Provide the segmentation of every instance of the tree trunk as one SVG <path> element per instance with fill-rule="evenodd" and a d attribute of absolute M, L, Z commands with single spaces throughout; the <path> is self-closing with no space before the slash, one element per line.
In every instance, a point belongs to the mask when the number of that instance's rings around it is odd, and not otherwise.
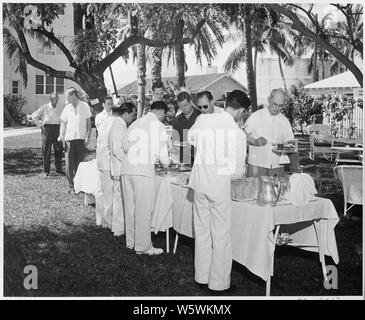
<path fill-rule="evenodd" d="M 73 17 L 74 31 L 74 35 L 75 35 L 82 31 L 82 18 L 83 16 L 86 12 L 84 5 L 80 3 L 74 3 L 73 6 Z"/>
<path fill-rule="evenodd" d="M 312 82 L 314 82 L 318 81 L 317 72 L 317 45 L 315 41 L 314 48 L 313 58 L 312 69 Z"/>
<path fill-rule="evenodd" d="M 84 73 L 86 72 L 75 71 L 75 82 L 79 84 L 82 89 L 87 93 L 91 100 L 98 99 L 99 103 L 91 105 L 94 115 L 98 113 L 103 110 L 102 102 L 107 94 L 107 90 L 105 84 L 103 74 L 99 74 L 96 72 Z"/>
<path fill-rule="evenodd" d="M 161 48 L 155 47 L 157 48 L 151 48 L 151 54 L 152 58 L 151 65 L 151 79 L 152 83 L 158 80 L 161 80 L 162 62 L 162 55 L 163 51 L 162 48 Z"/>
<path fill-rule="evenodd" d="M 325 79 L 325 62 L 322 58 L 321 60 L 322 68 L 322 80 Z"/>
<path fill-rule="evenodd" d="M 185 61 L 184 46 L 182 41 L 183 37 L 184 20 L 180 20 L 178 27 L 177 38 L 178 42 L 175 46 L 175 56 L 177 71 L 178 86 L 180 87 L 185 86 Z"/>
<path fill-rule="evenodd" d="M 253 67 L 252 50 L 251 27 L 252 29 L 251 8 L 250 4 L 243 5 L 244 15 L 243 25 L 244 31 L 244 46 L 246 54 L 245 56 L 246 74 L 247 78 L 248 90 L 251 102 L 251 111 L 253 112 L 258 109 L 257 104 L 257 99 L 256 86 L 254 70 Z"/>
<path fill-rule="evenodd" d="M 145 105 L 145 98 L 146 76 L 146 46 L 144 45 L 137 45 L 137 78 L 138 90 L 137 88 L 138 95 L 137 114 L 137 118 L 141 117 L 143 112 L 143 108 Z"/>
<path fill-rule="evenodd" d="M 282 65 L 281 58 L 278 54 L 278 59 L 280 72 L 284 87 L 285 91 L 286 93 L 287 91 L 287 86 L 283 70 Z"/>
<path fill-rule="evenodd" d="M 254 68 L 255 82 L 256 84 L 257 78 L 257 60 L 258 52 L 256 46 L 254 49 Z"/>

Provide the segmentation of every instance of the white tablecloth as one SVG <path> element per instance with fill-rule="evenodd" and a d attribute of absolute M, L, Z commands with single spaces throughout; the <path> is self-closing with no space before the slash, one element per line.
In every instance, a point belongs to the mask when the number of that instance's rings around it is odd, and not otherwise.
<path fill-rule="evenodd" d="M 78 167 L 78 169 L 74 178 L 74 187 L 75 193 L 83 192 L 87 194 L 93 194 L 95 197 L 98 183 L 98 171 L 97 166 L 96 159 L 90 161 L 86 162 L 81 162 Z"/>
<path fill-rule="evenodd" d="M 273 232 L 276 225 L 282 225 L 282 230 L 289 233 L 293 243 L 302 249 L 318 252 L 317 243 L 317 232 L 324 255 L 332 256 L 333 261 L 337 264 L 339 260 L 334 229 L 339 219 L 336 211 L 330 199 L 317 198 L 317 200 L 298 207 L 292 205 L 287 202 L 281 202 L 277 207 L 269 208 L 258 206 L 256 201 L 240 202 L 232 201 L 232 229 L 231 227 L 233 259 L 246 267 L 252 272 L 266 281 L 270 278 L 271 262 L 275 249 Z M 159 211 L 159 207 L 155 205 L 155 214 L 163 213 L 159 219 L 167 218 L 171 214 L 173 228 L 180 234 L 190 237 L 194 237 L 193 218 L 193 191 L 186 187 L 171 184 L 171 193 L 166 193 L 165 200 L 170 204 L 172 200 L 172 209 Z M 173 199 L 166 199 L 171 195 Z"/>

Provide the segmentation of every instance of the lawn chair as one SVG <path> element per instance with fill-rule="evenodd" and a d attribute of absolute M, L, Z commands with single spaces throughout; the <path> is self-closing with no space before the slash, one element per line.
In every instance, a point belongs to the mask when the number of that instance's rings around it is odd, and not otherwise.
<path fill-rule="evenodd" d="M 359 205 L 363 205 L 363 167 L 354 165 L 345 165 L 341 166 L 334 166 L 334 172 L 338 179 L 341 181 L 344 195 L 344 216 L 346 216 L 348 210 L 350 210 L 355 204 Z M 347 208 L 348 202 L 352 205 Z"/>
<path fill-rule="evenodd" d="M 329 154 L 332 161 L 333 150 L 331 148 L 332 144 L 331 127 L 326 125 L 319 124 L 308 125 L 307 130 L 310 136 L 310 157 L 313 161 L 315 159 L 315 155 L 319 153 L 325 157 Z"/>

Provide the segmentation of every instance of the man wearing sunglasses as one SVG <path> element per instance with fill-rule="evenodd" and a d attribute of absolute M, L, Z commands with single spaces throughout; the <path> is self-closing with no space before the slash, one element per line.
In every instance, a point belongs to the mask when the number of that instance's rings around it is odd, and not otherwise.
<path fill-rule="evenodd" d="M 207 114 L 218 113 L 223 112 L 223 109 L 215 106 L 213 104 L 213 96 L 211 92 L 209 91 L 202 91 L 197 94 L 197 109 L 203 114 Z"/>
<path fill-rule="evenodd" d="M 199 116 L 194 124 L 188 132 L 188 140 L 196 149 L 195 159 L 189 182 L 189 187 L 194 190 L 194 209 L 195 253 L 194 261 L 195 271 L 195 281 L 203 287 L 207 285 L 210 290 L 221 292 L 230 289 L 230 278 L 232 263 L 231 234 L 231 179 L 233 175 L 242 176 L 244 172 L 244 165 L 246 153 L 246 134 L 236 124 L 235 119 L 243 108 L 243 103 L 239 98 L 237 102 L 227 99 L 226 109 L 219 113 L 211 113 Z M 204 99 L 200 99 L 202 106 Z"/>

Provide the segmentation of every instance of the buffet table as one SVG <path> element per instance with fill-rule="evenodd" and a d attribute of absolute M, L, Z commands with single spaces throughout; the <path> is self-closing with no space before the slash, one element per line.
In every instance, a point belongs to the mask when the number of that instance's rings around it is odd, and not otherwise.
<path fill-rule="evenodd" d="M 233 259 L 247 268 L 266 282 L 266 294 L 270 295 L 270 288 L 276 242 L 280 227 L 285 228 L 285 232 L 289 234 L 293 242 L 288 244 L 309 251 L 318 252 L 323 274 L 326 278 L 325 255 L 331 256 L 336 265 L 339 260 L 334 229 L 339 219 L 331 200 L 317 197 L 316 201 L 310 202 L 302 206 L 295 206 L 285 201 L 279 202 L 275 208 L 268 208 L 257 205 L 256 200 L 248 201 L 232 201 L 232 245 Z M 169 219 L 170 214 L 172 218 L 172 226 L 177 233 L 190 237 L 194 237 L 193 216 L 193 191 L 186 187 L 171 183 L 171 191 L 167 197 L 172 196 L 172 199 L 166 200 L 173 205 L 164 218 Z M 176 236 L 174 248 L 174 253 L 177 247 L 178 235 Z M 155 214 L 160 213 L 159 208 L 155 206 Z"/>

